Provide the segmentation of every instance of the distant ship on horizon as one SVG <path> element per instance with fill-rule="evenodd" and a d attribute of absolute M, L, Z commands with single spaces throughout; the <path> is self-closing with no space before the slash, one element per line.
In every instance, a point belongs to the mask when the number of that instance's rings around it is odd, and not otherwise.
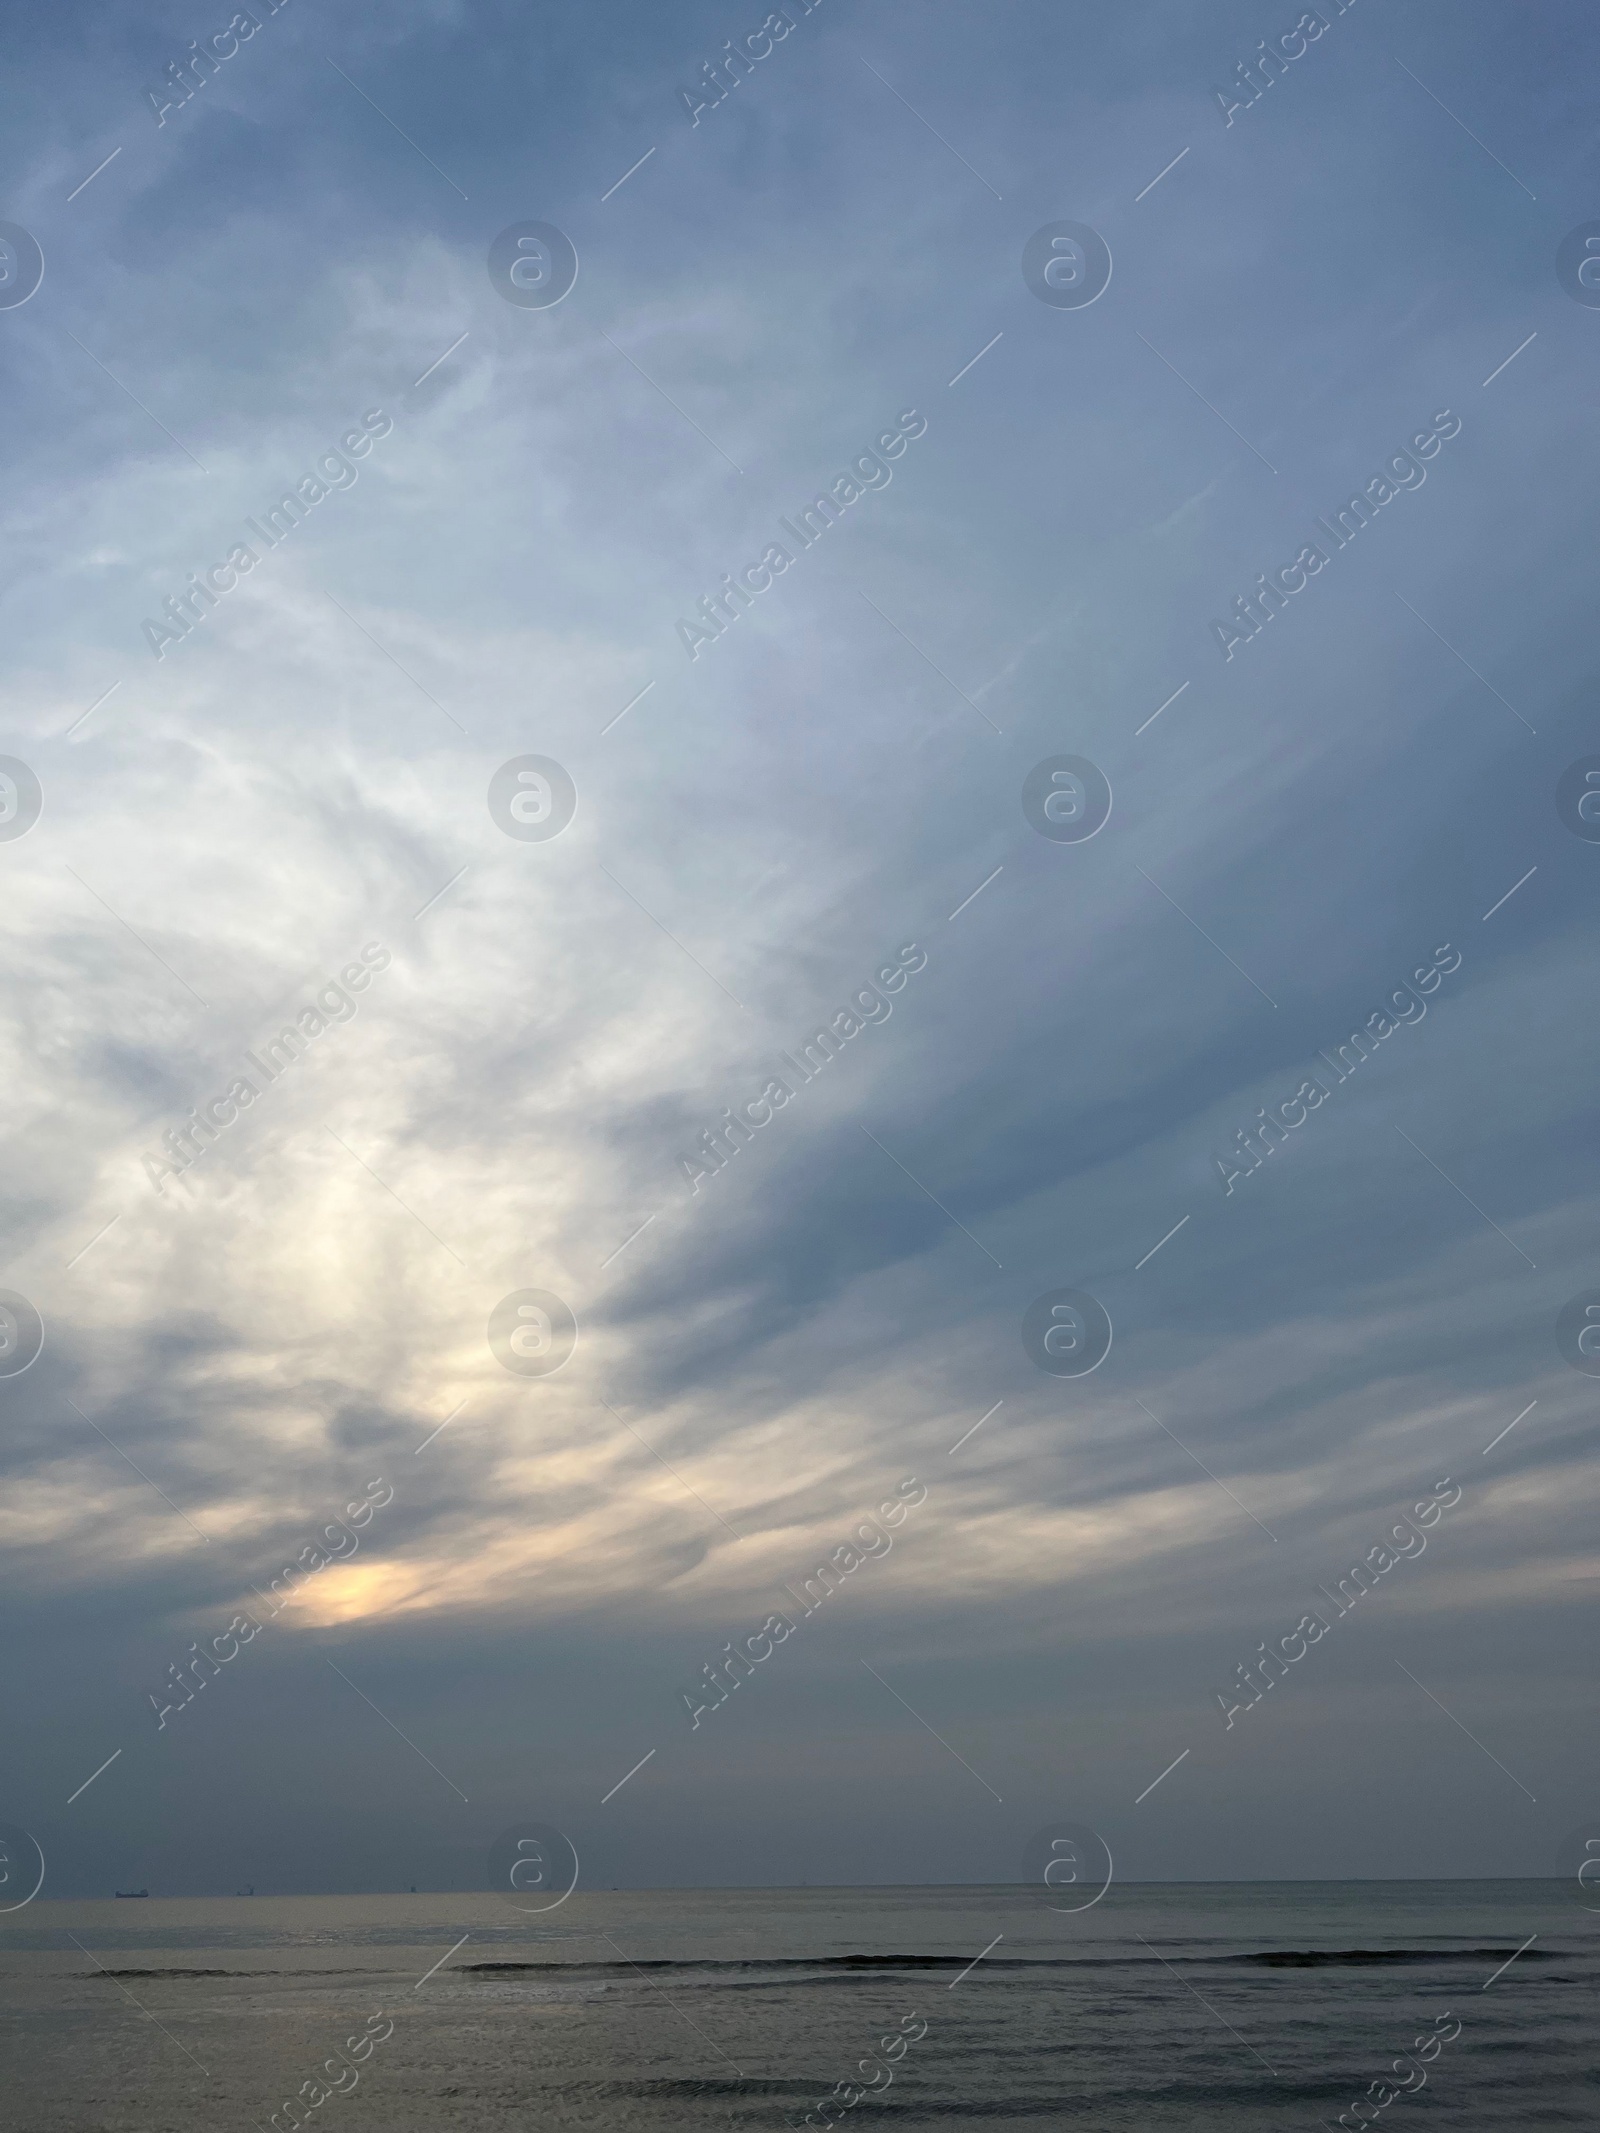
<path fill-rule="evenodd" d="M 115 1897 L 119 1899 L 148 1898 L 149 1893 L 147 1888 L 142 1888 L 137 1890 L 127 1891 L 118 1890 L 114 1892 Z"/>

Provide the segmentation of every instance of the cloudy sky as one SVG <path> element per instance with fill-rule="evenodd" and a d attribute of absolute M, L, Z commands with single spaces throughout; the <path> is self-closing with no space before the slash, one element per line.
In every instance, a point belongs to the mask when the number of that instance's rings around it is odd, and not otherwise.
<path fill-rule="evenodd" d="M 288 0 L 239 43 L 222 4 L 19 19 L 6 72 L 5 289 L 43 283 L 0 315 L 11 466 L 4 507 L 6 833 L 5 1302 L 16 1324 L 0 1404 L 7 1617 L 0 1815 L 45 1843 L 54 1893 L 478 1885 L 491 1839 L 525 1815 L 569 1831 L 597 1883 L 1013 1879 L 1030 1833 L 1057 1816 L 1094 1824 L 1134 1878 L 1543 1872 L 1591 1800 L 1596 1382 L 1562 1358 L 1556 1316 L 1599 1279 L 1590 969 L 1599 851 L 1557 812 L 1561 773 L 1593 749 L 1594 310 L 1557 247 L 1600 210 L 1587 7 L 1325 0 L 1309 40 L 1292 5 L 813 5 L 774 43 L 758 8 L 414 4 L 349 17 Z M 1092 1375 L 1043 1371 L 1023 1343 L 1028 1307 L 1062 1289 L 1094 1298 L 1115 1332 Z M 1022 805 L 1029 773 L 1057 756 L 1092 763 L 1113 799 L 1092 839 L 1041 835 Z M 1040 301 L 1023 249 L 1057 222 L 1097 233 L 1113 270 L 1092 304 Z M 559 1372 L 507 1369 L 490 1316 L 522 1290 L 560 1299 L 578 1334 Z M 1446 1481 L 1460 1496 L 1344 1619 L 1316 1595 Z M 808 1619 L 787 1595 L 910 1478 L 927 1493 Z M 556 229 L 579 265 L 559 304 L 516 302 L 502 231 Z M 512 835 L 505 764 L 558 763 L 577 803 L 555 836 Z M 315 1569 L 274 1617 L 257 1595 L 355 1500 L 389 1491 L 346 1560 Z M 1235 1669 L 1320 1606 L 1330 1628 L 1248 1712 Z M 782 1608 L 796 1627 L 714 1711 L 700 1670 Z M 182 1709 L 168 1670 L 246 1609 L 263 1625 Z M 1248 1175 L 1235 1138 L 1317 1073 L 1328 1092 Z M 713 1169 L 701 1142 L 779 1077 L 794 1093 Z M 778 543 L 789 564 L 709 634 L 702 603 Z M 192 1160 L 168 1137 L 246 1076 L 257 1086 Z M 808 549 L 782 527 L 822 492 L 839 513 Z M 1319 526 L 1359 490 L 1371 521 L 1341 547 Z M 785 1062 L 824 1026 L 838 1054 L 808 1082 Z M 1358 1029 L 1372 1054 L 1342 1082 L 1317 1060 Z M 768 43 L 716 104 L 703 70 Z M 290 1024 L 304 1040 L 273 1082 L 253 1064 Z M 1294 580 L 1246 637 L 1235 602 Z M 1244 102 L 1263 44 L 1295 54 Z M 259 536 L 287 492 L 301 523 Z"/>

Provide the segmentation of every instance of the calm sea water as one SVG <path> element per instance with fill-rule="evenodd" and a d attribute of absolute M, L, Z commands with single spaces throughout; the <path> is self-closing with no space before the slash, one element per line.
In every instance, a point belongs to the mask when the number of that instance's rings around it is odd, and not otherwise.
<path fill-rule="evenodd" d="M 217 2133 L 300 2123 L 326 2133 L 546 2126 L 633 2133 L 709 2125 L 772 2129 L 828 2119 L 859 2129 L 886 2115 L 908 2130 L 959 2118 L 1179 2133 L 1328 2127 L 1383 2079 L 1412 2089 L 1377 2113 L 1387 2129 L 1594 2126 L 1600 2099 L 1593 2035 L 1600 1927 L 1553 1881 L 1114 1886 L 1092 1911 L 1059 1916 L 1015 1886 L 579 1894 L 540 1921 L 517 1918 L 483 1895 L 37 1903 L 0 1922 L 0 2113 L 6 2126 L 91 2133 Z"/>

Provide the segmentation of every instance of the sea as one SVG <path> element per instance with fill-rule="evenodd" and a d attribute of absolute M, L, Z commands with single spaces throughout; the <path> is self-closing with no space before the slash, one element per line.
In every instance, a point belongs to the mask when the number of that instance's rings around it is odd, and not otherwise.
<path fill-rule="evenodd" d="M 1124 2133 L 1287 2133 L 1296 2128 L 1593 2128 L 1600 2116 L 1595 2028 L 1600 1925 L 1556 1880 L 1115 1884 L 1088 1909 L 1062 1910 L 1019 1885 L 575 1892 L 555 1910 L 530 1918 L 481 1893 L 38 1902 L 0 1919 L 0 2123 L 32 2133 L 284 2133 L 438 2133 L 438 2129 L 573 2128 L 588 2133 L 679 2133 L 682 2128 L 933 2127 L 964 2119 Z"/>

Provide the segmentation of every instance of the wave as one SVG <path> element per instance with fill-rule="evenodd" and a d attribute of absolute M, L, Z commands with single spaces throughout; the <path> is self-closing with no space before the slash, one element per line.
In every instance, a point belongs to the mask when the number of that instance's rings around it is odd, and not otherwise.
<path fill-rule="evenodd" d="M 688 1972 L 731 1975 L 795 1971 L 834 1973 L 917 1970 L 954 1971 L 973 1967 L 967 1955 L 902 1954 L 753 1958 L 728 1960 L 687 1958 L 597 1962 L 489 1960 L 452 1966 L 461 1973 L 527 1973 L 571 1977 L 624 1977 L 632 1972 Z M 1272 1967 L 1430 1963 L 1506 1959 L 1518 1953 L 1514 1947 L 1474 1946 L 1426 1949 L 1271 1950 L 1179 1957 L 1189 1964 L 1241 1964 Z M 984 1958 L 983 1971 L 1029 1972 L 1097 1968 L 1149 1967 L 1162 1960 L 1153 1950 L 1150 1955 Z M 1529 1951 L 1524 1960 L 1561 1960 L 1559 1951 Z"/>
<path fill-rule="evenodd" d="M 1209 1958 L 1205 1960 L 1237 1961 L 1272 1967 L 1317 1967 L 1327 1965 L 1397 1964 L 1463 1960 L 1508 1959 L 1518 1954 L 1518 1949 L 1495 1946 L 1472 1946 L 1442 1949 L 1338 1950 L 1296 1950 L 1266 1951 L 1233 1957 Z M 1522 1956 L 1525 1961 L 1562 1960 L 1557 1951 L 1529 1951 Z"/>
<path fill-rule="evenodd" d="M 177 1979 L 210 1979 L 339 1977 L 344 1978 L 367 1976 L 388 1977 L 395 1973 L 390 1969 L 374 1966 L 340 1966 L 318 1969 L 300 1967 L 259 1969 L 168 1967 L 108 1968 L 98 1965 L 95 1970 L 78 1974 L 85 1977 L 101 1976 L 116 1979 L 144 1978 L 148 1980 Z"/>
<path fill-rule="evenodd" d="M 487 1959 L 450 1965 L 449 1974 L 489 1977 L 533 1976 L 550 1982 L 626 1980 L 631 1975 L 664 1973 L 736 1979 L 804 1974 L 810 1978 L 913 1971 L 956 1972 L 975 1967 L 966 1954 L 897 1953 L 727 1959 L 705 1958 L 649 1958 L 638 1960 Z M 1519 1953 L 1514 1947 L 1477 1944 L 1429 1948 L 1274 1949 L 1193 1955 L 1178 1951 L 1174 1959 L 1185 1967 L 1225 1965 L 1274 1968 L 1395 1966 L 1506 1960 Z M 353 1966 L 245 1969 L 148 1966 L 98 1969 L 82 1975 L 122 1979 L 297 1979 L 394 1975 L 392 1968 Z M 981 1972 L 1013 1974 L 1153 1967 L 1165 1960 L 1153 1948 L 1148 1955 L 1116 1954 L 1063 1957 L 984 1957 Z M 1523 1950 L 1524 1963 L 1576 1960 L 1579 1950 Z"/>

